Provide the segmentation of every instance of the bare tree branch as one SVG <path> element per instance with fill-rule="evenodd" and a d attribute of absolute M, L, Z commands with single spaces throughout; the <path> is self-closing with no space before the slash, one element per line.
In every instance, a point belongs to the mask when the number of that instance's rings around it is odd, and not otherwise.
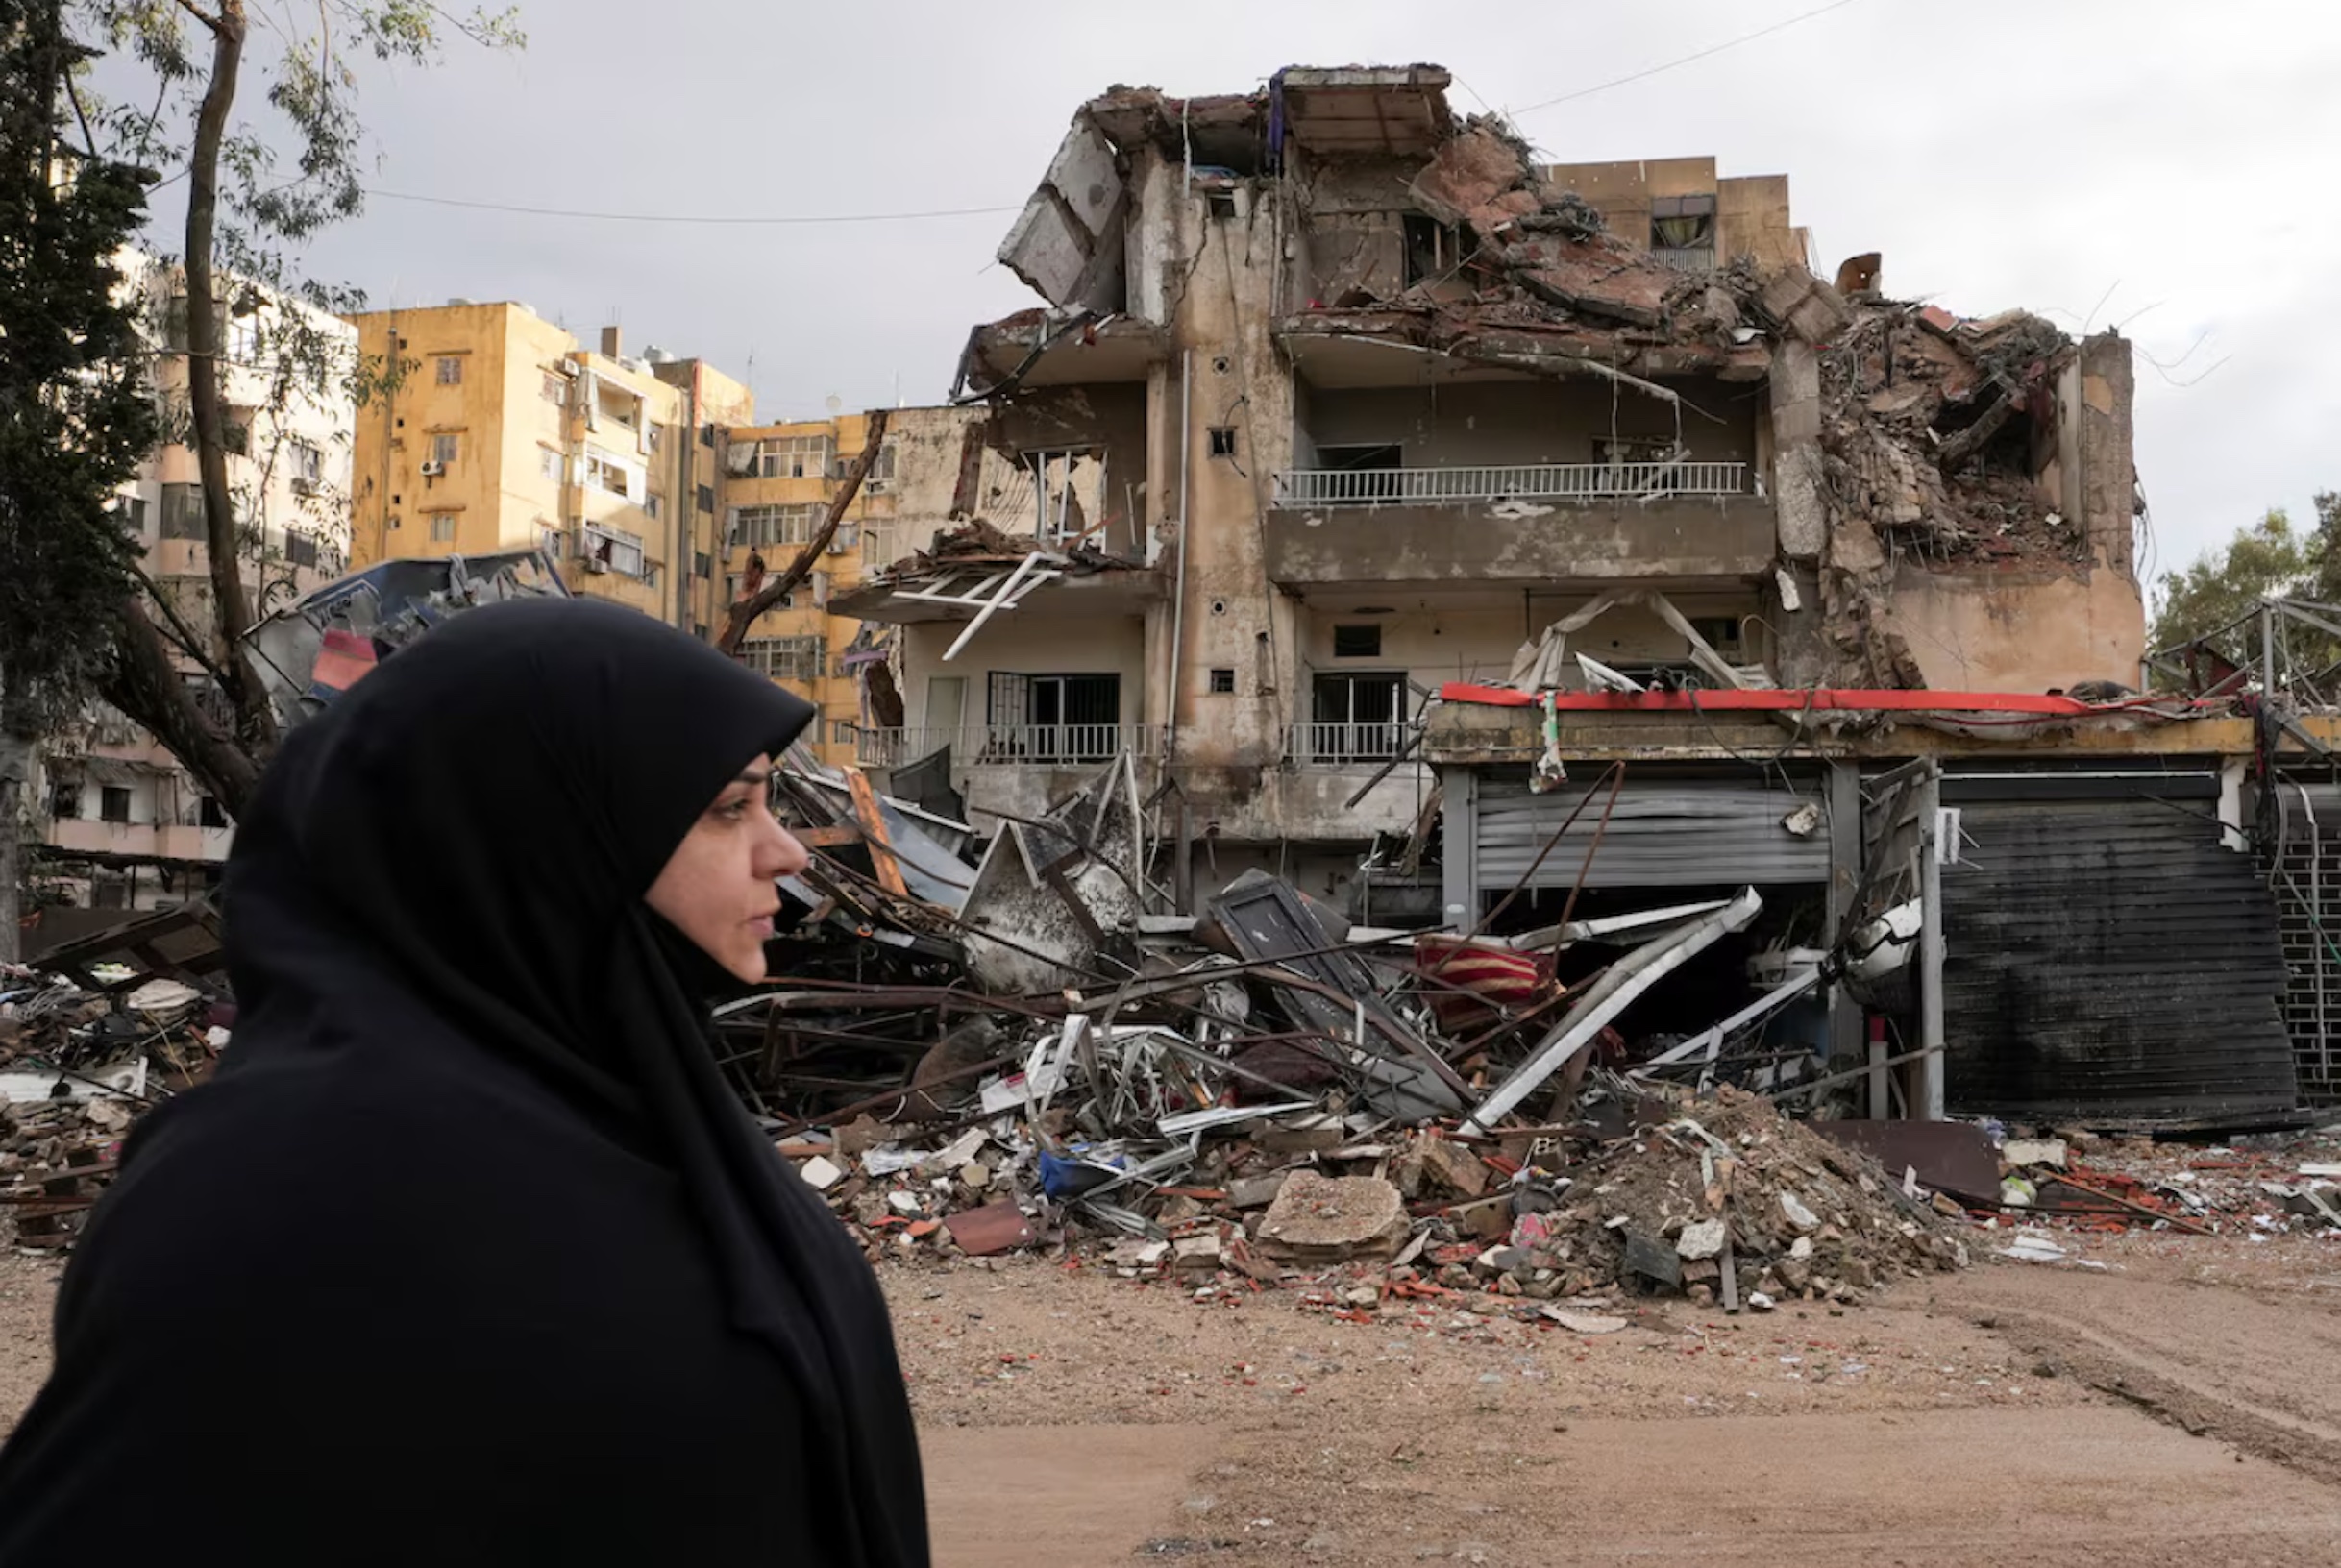
<path fill-rule="evenodd" d="M 714 643 L 718 650 L 734 657 L 754 621 L 779 604 L 784 598 L 810 576 L 813 567 L 835 535 L 847 511 L 878 455 L 888 425 L 889 410 L 881 408 L 868 413 L 865 446 L 844 477 L 822 526 L 779 576 L 770 581 L 753 597 L 729 606 L 727 620 Z"/>
<path fill-rule="evenodd" d="M 225 686 L 225 677 L 217 664 L 203 648 L 199 637 L 177 611 L 159 586 L 140 565 L 133 563 L 130 569 L 146 590 L 151 600 L 166 621 L 169 638 L 187 655 L 202 665 L 208 674 Z"/>
<path fill-rule="evenodd" d="M 208 14 L 195 6 L 191 0 L 176 0 L 179 7 L 216 35 L 221 31 L 222 21 Z"/>

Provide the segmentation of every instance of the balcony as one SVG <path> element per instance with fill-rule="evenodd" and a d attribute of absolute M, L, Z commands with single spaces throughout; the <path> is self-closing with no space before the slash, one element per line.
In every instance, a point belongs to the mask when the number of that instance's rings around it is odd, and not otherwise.
<path fill-rule="evenodd" d="M 1625 582 L 1663 580 L 1676 590 L 1736 591 L 1768 574 L 1777 550 L 1775 509 L 1747 461 L 1688 461 L 1302 469 L 1277 473 L 1265 519 L 1269 576 L 1286 589 L 1385 587 L 1398 590 L 1491 583 L 1572 590 Z"/>
<path fill-rule="evenodd" d="M 1401 752 L 1414 727 L 1408 721 L 1369 723 L 1307 723 L 1294 725 L 1289 731 L 1286 757 L 1291 764 L 1307 767 L 1329 767 L 1385 763 Z"/>
<path fill-rule="evenodd" d="M 947 746 L 952 748 L 954 767 L 1072 767 L 1102 765 L 1125 753 L 1146 760 L 1157 755 L 1159 731 L 1151 726 L 1122 723 L 1028 725 L 970 725 L 955 729 L 861 729 L 854 732 L 857 760 L 864 767 L 894 768 L 913 762 Z"/>
<path fill-rule="evenodd" d="M 1740 496 L 1747 492 L 1749 464 L 1737 462 L 1688 461 L 1541 465 L 1284 471 L 1276 475 L 1272 504 L 1278 507 L 1388 505 Z"/>

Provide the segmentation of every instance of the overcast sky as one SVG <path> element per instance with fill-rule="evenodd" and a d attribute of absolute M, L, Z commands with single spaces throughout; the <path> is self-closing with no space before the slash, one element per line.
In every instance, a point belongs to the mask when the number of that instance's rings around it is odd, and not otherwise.
<path fill-rule="evenodd" d="M 2341 314 L 2333 305 L 2341 229 L 2329 162 L 2341 139 L 2341 13 L 2299 0 L 1859 0 L 1697 61 L 1540 110 L 1534 106 L 1690 55 L 1819 7 L 1823 0 L 1643 0 L 1639 5 L 1456 6 L 1352 0 L 1123 8 L 1036 0 L 818 8 L 730 0 L 522 0 L 529 48 L 511 57 L 453 48 L 440 70 L 367 83 L 365 114 L 382 158 L 378 189 L 516 206 L 656 215 L 762 217 L 1006 209 L 917 221 L 753 226 L 596 221 L 457 209 L 382 199 L 313 249 L 313 273 L 364 287 L 377 305 L 518 298 L 582 335 L 620 320 L 630 343 L 704 356 L 751 379 L 766 418 L 818 418 L 833 396 L 846 407 L 941 399 L 968 327 L 1037 301 L 990 257 L 1080 102 L 1118 82 L 1193 95 L 1248 90 L 1281 65 L 1438 62 L 1457 74 L 1456 107 L 1519 111 L 1519 129 L 1558 162 L 1713 154 L 1726 175 L 1786 172 L 1823 265 L 1877 248 L 1888 291 L 1976 315 L 2025 305 L 2068 328 L 2120 323 L 2138 347 L 2138 458 L 2165 570 L 2277 503 L 2304 518 L 2315 488 L 2341 485 Z"/>

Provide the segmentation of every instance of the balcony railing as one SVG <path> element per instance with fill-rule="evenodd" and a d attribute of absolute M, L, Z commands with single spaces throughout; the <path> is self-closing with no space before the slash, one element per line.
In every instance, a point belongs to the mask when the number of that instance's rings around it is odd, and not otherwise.
<path fill-rule="evenodd" d="M 899 767 L 949 746 L 955 766 L 1068 766 L 1107 763 L 1125 753 L 1146 759 L 1156 754 L 1157 730 L 1146 725 L 1114 723 L 1036 725 L 979 724 L 953 729 L 861 729 L 851 732 L 860 764 L 870 767 Z"/>
<path fill-rule="evenodd" d="M 1715 252 L 1712 246 L 1674 247 L 1666 246 L 1652 246 L 1649 253 L 1654 259 L 1678 272 L 1697 274 L 1714 271 Z"/>
<path fill-rule="evenodd" d="M 1413 725 L 1405 721 L 1371 723 L 1312 723 L 1294 725 L 1288 739 L 1287 761 L 1303 766 L 1333 766 L 1357 763 L 1379 763 L 1396 756 L 1405 745 Z"/>
<path fill-rule="evenodd" d="M 1544 465 L 1285 471 L 1276 475 L 1274 503 L 1281 507 L 1490 503 L 1506 501 L 1556 502 L 1672 497 L 1736 496 L 1746 493 L 1749 464 L 1737 462 L 1684 461 Z"/>

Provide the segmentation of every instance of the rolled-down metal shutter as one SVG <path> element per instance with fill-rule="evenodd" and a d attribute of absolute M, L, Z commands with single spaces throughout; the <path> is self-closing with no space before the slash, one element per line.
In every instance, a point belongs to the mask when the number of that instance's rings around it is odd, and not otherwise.
<path fill-rule="evenodd" d="M 2298 1105 L 2293 1055 L 2278 1004 L 2287 982 L 2274 901 L 2253 858 L 2221 845 L 2215 778 L 2106 786 L 2096 798 L 2073 797 L 2074 781 L 2060 781 L 2061 798 L 1978 798 L 1954 776 L 1944 779 L 1944 803 L 1959 808 L 1959 858 L 1943 867 L 1946 1092 L 1953 1113 L 2142 1127 L 2230 1126 L 2282 1117 Z"/>
<path fill-rule="evenodd" d="M 1824 792 L 1816 779 L 1764 784 L 1743 769 L 1713 778 L 1626 779 L 1587 878 L 1587 886 L 1612 888 L 1825 883 L 1830 873 L 1830 838 Z M 1518 776 L 1483 770 L 1475 781 L 1472 839 L 1480 889 L 1499 892 L 1518 884 L 1563 822 L 1589 791 L 1594 795 L 1558 845 L 1545 855 L 1528 886 L 1567 888 L 1575 882 L 1602 816 L 1609 787 L 1574 782 L 1547 795 L 1530 793 L 1523 769 Z M 1811 810 L 1791 828 L 1784 824 L 1808 806 Z"/>
<path fill-rule="evenodd" d="M 2341 784 L 2281 777 L 2262 787 L 2268 793 L 2260 815 L 2262 864 L 2275 895 L 2288 979 L 2282 1009 L 2294 1048 L 2302 1096 L 2310 1104 L 2341 1105 Z"/>

